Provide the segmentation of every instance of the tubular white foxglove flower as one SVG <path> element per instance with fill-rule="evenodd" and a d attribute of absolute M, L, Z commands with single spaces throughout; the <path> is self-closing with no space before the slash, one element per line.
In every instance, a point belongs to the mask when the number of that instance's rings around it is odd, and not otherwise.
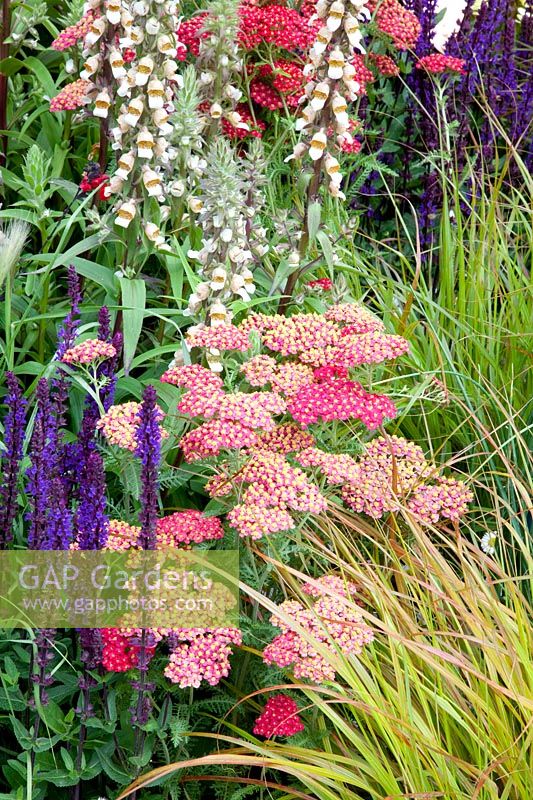
<path fill-rule="evenodd" d="M 157 246 L 164 244 L 165 240 L 160 231 L 159 227 L 155 223 L 149 222 L 144 224 L 144 232 L 149 241 L 153 242 Z"/>
<path fill-rule="evenodd" d="M 163 107 L 165 100 L 165 90 L 162 82 L 156 79 L 152 79 L 148 82 L 147 91 L 149 109 L 160 109 Z"/>
<path fill-rule="evenodd" d="M 112 73 L 115 79 L 121 79 L 125 77 L 127 73 L 125 67 L 125 63 L 119 50 L 112 50 L 109 55 L 109 61 Z"/>
<path fill-rule="evenodd" d="M 344 28 L 349 41 L 350 45 L 358 48 L 362 40 L 362 34 L 358 20 L 350 14 L 345 17 L 344 24 Z"/>
<path fill-rule="evenodd" d="M 328 98 L 330 93 L 330 89 L 329 84 L 325 82 L 321 82 L 316 85 L 312 92 L 311 99 L 311 107 L 314 111 L 318 111 L 324 108 L 324 106 Z"/>
<path fill-rule="evenodd" d="M 154 138 L 147 128 L 143 128 L 138 134 L 136 139 L 137 147 L 137 154 L 139 158 L 148 159 L 152 159 L 154 152 Z"/>
<path fill-rule="evenodd" d="M 95 99 L 94 104 L 93 115 L 96 117 L 103 118 L 104 119 L 108 117 L 111 100 L 109 92 L 105 88 L 103 91 L 99 92 Z"/>
<path fill-rule="evenodd" d="M 332 31 L 328 27 L 324 27 L 319 30 L 317 34 L 316 39 L 312 47 L 313 52 L 317 55 L 324 53 L 332 37 Z"/>
<path fill-rule="evenodd" d="M 334 32 L 338 30 L 341 25 L 345 11 L 344 3 L 340 2 L 340 0 L 336 0 L 331 5 L 327 14 L 327 18 L 326 25 L 329 31 Z"/>
<path fill-rule="evenodd" d="M 297 119 L 295 125 L 295 130 L 300 131 L 312 123 L 316 115 L 315 110 L 309 106 L 303 109 L 301 115 Z"/>
<path fill-rule="evenodd" d="M 147 56 L 139 59 L 135 76 L 135 82 L 137 86 L 145 86 L 147 83 L 154 69 L 154 60 L 150 57 Z"/>
<path fill-rule="evenodd" d="M 124 116 L 125 123 L 131 127 L 135 127 L 143 113 L 144 109 L 143 101 L 139 98 L 134 98 L 128 103 L 126 113 Z"/>
<path fill-rule="evenodd" d="M 163 190 L 162 188 L 161 177 L 153 170 L 148 168 L 143 173 L 143 183 L 150 197 L 157 197 L 161 195 Z"/>
<path fill-rule="evenodd" d="M 314 162 L 319 159 L 323 156 L 327 143 L 327 137 L 325 131 L 322 129 L 314 134 L 309 147 L 309 155 Z"/>
<path fill-rule="evenodd" d="M 121 19 L 121 5 L 120 0 L 106 0 L 105 7 L 106 9 L 105 14 L 108 21 L 113 25 L 118 25 Z"/>
<path fill-rule="evenodd" d="M 227 270 L 222 267 L 216 267 L 213 271 L 211 276 L 211 280 L 209 286 L 211 290 L 217 292 L 223 290 L 227 282 L 228 276 Z"/>
<path fill-rule="evenodd" d="M 116 176 L 123 180 L 127 179 L 127 178 L 132 170 L 135 163 L 135 157 L 133 152 L 123 153 L 119 158 L 117 164 L 118 167 L 115 173 Z"/>
<path fill-rule="evenodd" d="M 152 36 L 156 36 L 160 31 L 161 26 L 159 20 L 155 17 L 150 17 L 146 22 L 146 33 Z"/>
<path fill-rule="evenodd" d="M 101 17 L 97 17 L 91 24 L 88 32 L 85 37 L 84 43 L 86 48 L 92 47 L 103 35 L 107 28 L 107 22 Z"/>
<path fill-rule="evenodd" d="M 121 205 L 117 211 L 115 222 L 117 225 L 126 229 L 130 224 L 134 218 L 136 214 L 136 208 L 134 202 L 128 201 Z"/>
<path fill-rule="evenodd" d="M 218 103 L 213 103 L 210 107 L 209 112 L 210 116 L 214 119 L 218 119 L 222 116 L 223 112 L 222 106 Z"/>
<path fill-rule="evenodd" d="M 223 303 L 215 302 L 209 309 L 209 316 L 211 324 L 214 327 L 228 324 L 231 320 L 232 316 L 230 312 Z"/>
<path fill-rule="evenodd" d="M 157 48 L 160 53 L 170 57 L 175 57 L 176 53 L 176 41 L 174 37 L 169 35 L 163 35 L 158 38 L 157 43 Z"/>
<path fill-rule="evenodd" d="M 82 71 L 80 73 L 80 78 L 84 80 L 88 80 L 99 70 L 101 63 L 101 57 L 98 55 L 88 57 L 84 63 Z"/>
<path fill-rule="evenodd" d="M 308 100 L 302 99 L 303 107 L 295 129 L 302 131 L 303 141 L 299 143 L 293 155 L 307 154 L 314 163 L 313 200 L 320 189 L 320 171 L 324 171 L 331 195 L 342 199 L 344 195 L 340 189 L 342 178 L 339 161 L 334 155 L 354 144 L 352 132 L 356 120 L 350 119 L 348 105 L 361 95 L 361 87 L 356 78 L 356 68 L 352 62 L 356 51 L 364 52 L 360 22 L 369 18 L 364 0 L 318 0 L 316 7 L 317 17 L 326 23 L 318 30 L 315 41 L 310 50 L 308 63 L 304 66 L 304 74 L 313 76 L 315 80 L 306 86 L 305 93 Z"/>
<path fill-rule="evenodd" d="M 339 48 L 335 48 L 330 54 L 328 58 L 328 78 L 336 80 L 340 79 L 342 76 L 345 63 L 344 55 Z"/>

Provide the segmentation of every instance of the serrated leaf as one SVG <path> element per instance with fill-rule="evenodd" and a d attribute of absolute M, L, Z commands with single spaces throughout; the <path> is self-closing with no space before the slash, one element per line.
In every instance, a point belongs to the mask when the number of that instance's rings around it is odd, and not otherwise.
<path fill-rule="evenodd" d="M 121 276 L 119 280 L 121 287 L 123 313 L 124 353 L 124 369 L 126 376 L 129 372 L 129 369 L 133 360 L 141 331 L 144 317 L 146 300 L 146 286 L 144 281 L 140 279 L 131 279 Z"/>
<path fill-rule="evenodd" d="M 13 685 L 17 683 L 19 678 L 20 674 L 13 660 L 7 655 L 4 658 L 4 666 L 5 674 L 11 684 Z"/>

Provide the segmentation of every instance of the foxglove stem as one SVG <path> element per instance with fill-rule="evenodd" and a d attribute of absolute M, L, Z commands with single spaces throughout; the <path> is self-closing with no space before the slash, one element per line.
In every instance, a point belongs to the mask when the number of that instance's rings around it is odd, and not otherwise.
<path fill-rule="evenodd" d="M 1 461 L 0 484 L 0 549 L 5 549 L 7 545 L 13 538 L 12 526 L 17 512 L 17 486 L 24 439 L 26 402 L 15 376 L 12 372 L 8 372 L 6 376 L 8 391 L 5 401 L 8 410 L 4 423 L 4 437 L 5 453 Z"/>

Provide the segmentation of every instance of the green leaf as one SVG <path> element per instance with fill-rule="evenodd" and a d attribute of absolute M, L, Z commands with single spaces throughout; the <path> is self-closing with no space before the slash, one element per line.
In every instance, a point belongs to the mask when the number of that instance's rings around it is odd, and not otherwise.
<path fill-rule="evenodd" d="M 24 62 L 18 59 L 12 57 L 8 57 L 0 60 L 0 74 L 5 76 L 10 77 L 15 74 L 19 71 L 24 67 Z"/>
<path fill-rule="evenodd" d="M 143 280 L 139 279 L 130 279 L 120 275 L 119 279 L 121 287 L 122 296 L 124 343 L 124 370 L 127 375 L 134 356 L 141 331 L 145 311 L 146 297 L 146 286 Z"/>
<path fill-rule="evenodd" d="M 66 768 L 69 772 L 73 772 L 75 768 L 74 762 L 70 754 L 65 747 L 61 747 L 60 751 L 64 763 Z"/>
<path fill-rule="evenodd" d="M 45 725 L 56 733 L 67 733 L 67 727 L 65 724 L 63 712 L 62 712 L 60 707 L 50 699 L 46 706 L 42 706 L 39 710 L 40 715 Z"/>
<path fill-rule="evenodd" d="M 317 239 L 320 245 L 323 254 L 327 264 L 331 271 L 334 267 L 334 262 L 333 258 L 334 254 L 330 239 L 329 238 L 325 231 L 318 230 L 317 235 Z"/>
<path fill-rule="evenodd" d="M 320 202 L 317 201 L 310 203 L 307 214 L 307 226 L 310 245 L 313 242 L 319 229 L 321 218 L 321 206 Z"/>
<path fill-rule="evenodd" d="M 6 676 L 12 685 L 17 684 L 20 674 L 13 660 L 7 655 L 4 658 L 4 667 Z"/>
<path fill-rule="evenodd" d="M 65 787 L 74 786 L 79 783 L 79 778 L 77 775 L 73 776 L 66 772 L 67 771 L 56 769 L 58 770 L 51 770 L 45 773 L 40 773 L 39 778 L 42 780 L 49 782 L 58 787 Z"/>
<path fill-rule="evenodd" d="M 81 257 L 75 257 L 69 262 L 75 267 L 77 272 L 84 277 L 88 278 L 97 284 L 105 288 L 108 293 L 115 294 L 115 284 L 113 271 L 105 266 Z"/>
<path fill-rule="evenodd" d="M 131 777 L 129 773 L 115 765 L 109 755 L 101 750 L 96 750 L 101 767 L 107 776 L 120 785 L 128 784 L 131 780 Z"/>
<path fill-rule="evenodd" d="M 30 56 L 24 60 L 24 66 L 32 72 L 33 72 L 39 81 L 45 92 L 49 97 L 53 97 L 56 93 L 56 87 L 51 75 L 42 62 L 33 56 Z"/>

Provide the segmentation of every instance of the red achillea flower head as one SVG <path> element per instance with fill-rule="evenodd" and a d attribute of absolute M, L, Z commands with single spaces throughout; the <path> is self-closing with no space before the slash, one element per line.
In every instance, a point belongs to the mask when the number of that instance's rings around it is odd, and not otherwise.
<path fill-rule="evenodd" d="M 332 381 L 337 377 L 345 381 L 348 377 L 348 368 L 338 365 L 327 365 L 315 369 L 313 372 L 313 376 L 316 382 L 320 383 Z"/>
<path fill-rule="evenodd" d="M 241 103 L 236 106 L 235 110 L 240 116 L 241 121 L 244 125 L 238 127 L 234 125 L 226 118 L 222 118 L 221 123 L 222 129 L 225 135 L 231 139 L 245 139 L 249 137 L 262 138 L 262 133 L 266 127 L 265 123 L 260 120 L 254 119 L 247 105 Z"/>
<path fill-rule="evenodd" d="M 298 714 L 298 707 L 295 701 L 291 698 L 285 695 L 280 694 L 269 698 L 262 713 L 255 722 L 253 733 L 270 739 L 274 736 L 292 736 L 304 730 L 304 726 Z"/>
<path fill-rule="evenodd" d="M 461 74 L 465 74 L 465 60 L 440 53 L 434 53 L 423 57 L 416 62 L 415 67 L 424 70 L 429 73 L 436 74 L 441 74 L 445 72 L 449 72 Z"/>
<path fill-rule="evenodd" d="M 353 80 L 360 84 L 360 94 L 366 94 L 366 84 L 371 83 L 375 80 L 375 77 L 371 70 L 367 67 L 363 56 L 359 54 L 354 54 L 352 57 L 351 62 L 356 71 Z"/>
<path fill-rule="evenodd" d="M 239 10 L 241 25 L 239 38 L 241 46 L 247 50 L 251 50 L 264 42 L 291 51 L 309 49 L 313 43 L 319 26 L 317 23 L 309 24 L 308 18 L 303 16 L 295 10 L 282 5 L 273 4 L 261 7 L 243 3 Z"/>
<path fill-rule="evenodd" d="M 376 68 L 381 76 L 388 77 L 394 77 L 400 74 L 399 66 L 396 63 L 391 57 L 385 55 L 370 53 L 369 58 Z"/>
<path fill-rule="evenodd" d="M 204 12 L 180 23 L 177 33 L 178 42 L 184 47 L 178 49 L 178 52 L 186 48 L 184 52 L 188 51 L 196 57 L 200 54 L 200 40 L 209 38 L 209 33 L 202 30 L 204 26 L 208 13 Z"/>
<path fill-rule="evenodd" d="M 308 282 L 307 286 L 312 289 L 319 289 L 324 291 L 328 291 L 332 289 L 333 283 L 331 279 L 327 278 L 316 279 Z"/>
<path fill-rule="evenodd" d="M 391 38 L 395 46 L 400 50 L 413 49 L 416 45 L 421 32 L 421 25 L 415 14 L 403 6 L 396 0 L 382 0 L 378 4 L 378 0 L 370 0 L 368 4 L 369 9 L 373 12 L 377 9 L 375 17 L 379 30 Z"/>
<path fill-rule="evenodd" d="M 381 426 L 386 418 L 395 418 L 397 411 L 395 404 L 385 395 L 371 394 L 364 391 L 359 383 L 347 380 L 338 379 L 302 387 L 290 401 L 287 408 L 295 420 L 305 427 L 319 421 L 347 420 L 353 418 L 359 419 L 369 430 L 374 430 Z"/>
<path fill-rule="evenodd" d="M 130 48 L 127 48 L 122 51 L 122 57 L 125 63 L 131 63 L 134 59 L 135 61 L 136 54 L 135 50 L 134 50 Z"/>
<path fill-rule="evenodd" d="M 269 110 L 277 110 L 283 108 L 283 101 L 281 95 L 271 86 L 256 78 L 250 82 L 250 98 L 258 105 Z"/>

